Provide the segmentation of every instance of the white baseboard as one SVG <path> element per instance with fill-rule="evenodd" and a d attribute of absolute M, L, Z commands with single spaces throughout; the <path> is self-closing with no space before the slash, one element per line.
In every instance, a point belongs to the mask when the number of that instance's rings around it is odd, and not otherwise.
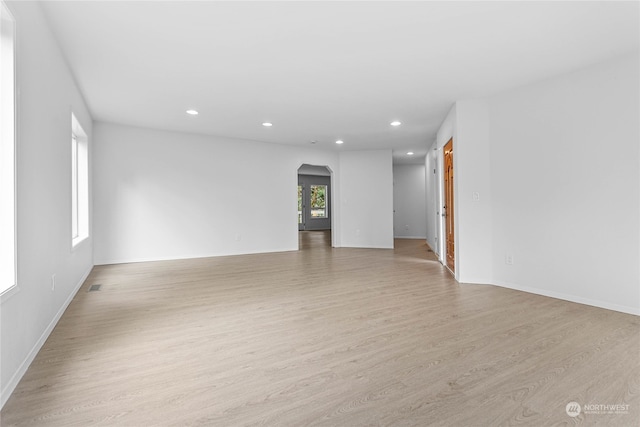
<path fill-rule="evenodd" d="M 362 245 L 358 245 L 349 244 L 340 246 L 341 248 L 362 249 L 394 249 L 394 246 L 382 246 Z"/>
<path fill-rule="evenodd" d="M 178 255 L 168 256 L 119 258 L 117 257 L 99 259 L 94 259 L 95 266 L 106 265 L 135 263 L 182 260 L 191 259 L 210 258 L 225 257 L 241 255 L 251 255 L 297 251 L 299 247 L 292 248 L 288 247 L 286 248 L 278 248 L 271 250 L 259 250 L 255 252 L 240 252 L 218 253 L 198 254 Z"/>
<path fill-rule="evenodd" d="M 31 364 L 46 341 L 71 302 L 89 275 L 93 267 L 92 265 L 83 275 L 81 279 L 52 320 L 33 347 L 12 377 L 2 389 L 0 393 L 0 409 L 2 408 L 13 392 Z"/>
<path fill-rule="evenodd" d="M 536 288 L 521 286 L 506 282 L 500 282 L 496 283 L 491 283 L 497 286 L 539 295 L 545 296 L 576 303 L 588 305 L 629 314 L 640 316 L 640 308 L 636 307 L 620 305 L 604 301 L 596 300 L 568 294 Z"/>

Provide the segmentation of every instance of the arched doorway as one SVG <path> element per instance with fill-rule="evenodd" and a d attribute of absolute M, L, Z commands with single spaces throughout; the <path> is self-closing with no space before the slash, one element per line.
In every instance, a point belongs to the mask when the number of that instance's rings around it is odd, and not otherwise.
<path fill-rule="evenodd" d="M 332 213 L 331 198 L 332 191 L 331 180 L 331 171 L 325 166 L 319 166 L 304 164 L 298 169 L 298 213 L 299 249 L 321 246 L 331 246 Z"/>

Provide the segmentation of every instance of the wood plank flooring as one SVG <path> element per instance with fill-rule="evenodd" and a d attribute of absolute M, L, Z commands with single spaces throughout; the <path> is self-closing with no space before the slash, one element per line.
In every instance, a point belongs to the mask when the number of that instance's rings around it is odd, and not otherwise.
<path fill-rule="evenodd" d="M 597 425 L 640 426 L 640 317 L 491 286 L 457 285 L 420 240 L 396 240 L 396 250 L 329 248 L 327 233 L 301 234 L 301 251 L 294 252 L 104 266 L 95 267 L 0 414 L 2 426 L 399 426 Z M 630 405 L 619 414 L 582 413 L 573 419 L 564 410 L 571 400 L 584 405 Z M 102 284 L 100 292 L 86 292 L 92 284 Z"/>

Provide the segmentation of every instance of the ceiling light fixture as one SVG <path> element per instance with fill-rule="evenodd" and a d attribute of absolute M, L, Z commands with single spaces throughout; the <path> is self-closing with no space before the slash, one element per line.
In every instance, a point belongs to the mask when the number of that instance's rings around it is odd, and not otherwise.
<path fill-rule="evenodd" d="M 190 115 L 197 115 L 200 113 L 196 110 L 192 109 L 188 109 L 187 111 L 186 109 L 186 113 Z"/>
<path fill-rule="evenodd" d="M 270 127 L 274 125 L 270 122 L 263 122 L 262 125 L 266 127 Z"/>
<path fill-rule="evenodd" d="M 339 145 L 344 143 L 344 141 L 340 140 L 336 140 L 336 141 L 335 143 Z"/>
<path fill-rule="evenodd" d="M 399 121 L 392 121 L 390 124 L 390 125 L 395 127 L 400 125 L 403 124 Z"/>
<path fill-rule="evenodd" d="M 410 156 L 414 155 L 414 152 L 410 151 L 406 153 L 406 154 Z"/>

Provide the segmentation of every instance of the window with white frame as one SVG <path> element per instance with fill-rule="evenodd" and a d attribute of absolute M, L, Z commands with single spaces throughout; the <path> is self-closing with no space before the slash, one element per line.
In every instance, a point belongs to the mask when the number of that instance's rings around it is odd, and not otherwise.
<path fill-rule="evenodd" d="M 0 233 L 1 237 L 0 242 L 0 294 L 16 286 L 16 220 L 15 211 L 16 207 L 15 180 L 15 104 L 15 66 L 14 62 L 15 54 L 15 22 L 9 10 L 4 2 L 0 2 L 0 160 Z"/>
<path fill-rule="evenodd" d="M 88 163 L 88 142 L 86 133 L 83 130 L 75 116 L 72 113 L 71 157 L 72 173 L 72 183 L 71 187 L 72 191 L 72 234 L 72 246 L 74 247 L 89 236 L 89 186 Z"/>
<path fill-rule="evenodd" d="M 310 194 L 311 218 L 327 218 L 327 206 L 326 201 L 327 189 L 327 185 L 310 185 Z"/>

